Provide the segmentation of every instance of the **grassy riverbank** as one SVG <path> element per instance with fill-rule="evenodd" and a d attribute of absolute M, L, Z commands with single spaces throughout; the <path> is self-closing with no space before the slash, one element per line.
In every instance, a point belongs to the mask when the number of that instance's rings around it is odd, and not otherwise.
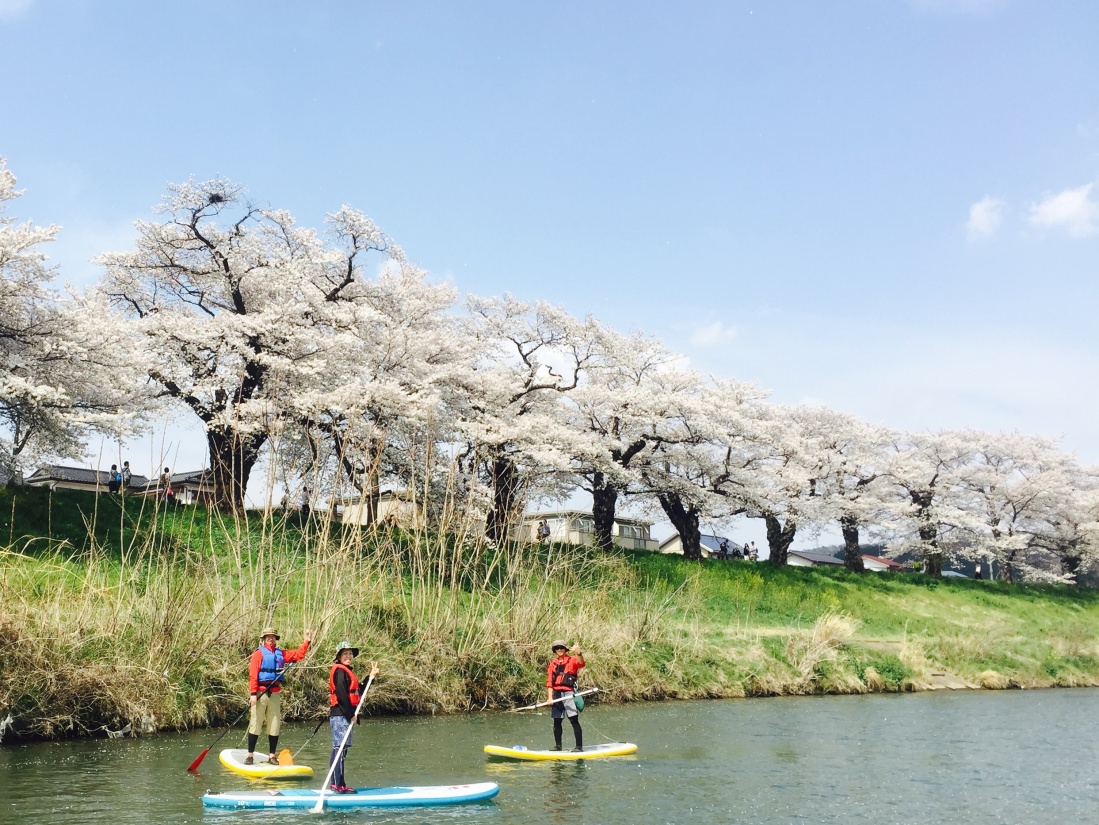
<path fill-rule="evenodd" d="M 0 659 L 0 718 L 13 717 L 7 736 L 53 737 L 120 729 L 186 728 L 232 719 L 244 708 L 246 661 L 262 625 L 276 623 L 288 648 L 299 644 L 304 628 L 314 629 L 314 654 L 293 674 L 286 702 L 290 717 L 317 717 L 326 704 L 327 671 L 335 642 L 348 637 L 381 665 L 382 676 L 370 693 L 371 713 L 436 713 L 509 707 L 541 696 L 548 641 L 560 635 L 580 642 L 589 658 L 583 681 L 602 687 L 607 701 L 924 689 L 947 672 L 972 685 L 992 688 L 1099 685 L 1099 591 L 870 574 L 735 562 L 694 563 L 648 553 L 599 554 L 586 548 L 490 548 L 473 536 L 366 532 L 278 517 L 227 521 L 198 507 L 159 511 L 148 502 L 60 491 L 4 490 L 0 497 Z"/>

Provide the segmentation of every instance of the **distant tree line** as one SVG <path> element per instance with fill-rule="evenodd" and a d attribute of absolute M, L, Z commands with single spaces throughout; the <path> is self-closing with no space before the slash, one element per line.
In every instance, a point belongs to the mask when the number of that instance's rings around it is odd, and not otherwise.
<path fill-rule="evenodd" d="M 1099 475 L 1043 437 L 967 430 L 905 434 L 827 408 L 774 404 L 753 384 L 701 375 L 650 335 L 618 332 L 590 317 L 579 319 L 547 303 L 461 295 L 450 285 L 432 283 L 366 215 L 345 205 L 328 216 L 324 233 L 298 226 L 288 212 L 252 204 L 238 185 L 217 180 L 171 186 L 156 221 L 138 222 L 135 248 L 98 256 L 103 279 L 83 294 L 55 292 L 42 248 L 59 230 L 19 224 L 0 211 L 0 355 L 4 360 L 0 407 L 4 430 L 2 459 L 11 473 L 39 458 L 80 455 L 89 432 L 134 433 L 171 409 L 188 410 L 203 423 L 218 508 L 240 511 L 253 470 L 265 460 L 270 478 L 310 478 L 318 493 L 359 496 L 374 517 L 383 484 L 411 491 L 434 518 L 461 516 L 500 543 L 527 501 L 585 490 L 592 496 L 596 544 L 610 548 L 615 514 L 623 506 L 665 516 L 679 533 L 687 558 L 701 559 L 700 526 L 753 517 L 764 522 L 771 563 L 784 564 L 797 532 L 839 527 L 847 568 L 862 571 L 863 541 L 885 543 L 891 554 L 911 554 L 938 576 L 946 557 L 993 563 L 1008 581 L 1073 581 L 1097 561 Z M 7 165 L 0 160 L 0 209 L 19 194 Z"/>

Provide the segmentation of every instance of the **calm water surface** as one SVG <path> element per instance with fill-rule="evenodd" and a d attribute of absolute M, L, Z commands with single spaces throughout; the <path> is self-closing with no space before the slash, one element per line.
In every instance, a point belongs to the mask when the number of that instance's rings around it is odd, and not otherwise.
<path fill-rule="evenodd" d="M 769 699 L 602 707 L 594 704 L 582 715 L 588 742 L 624 740 L 639 744 L 636 756 L 574 763 L 509 763 L 488 761 L 480 749 L 488 743 L 545 747 L 553 740 L 548 715 L 492 714 L 428 719 L 368 719 L 359 727 L 348 760 L 348 779 L 357 785 L 444 784 L 490 780 L 500 783 L 501 794 L 491 803 L 421 810 L 325 813 L 326 822 L 478 825 L 520 823 L 606 823 L 610 825 L 648 825 L 652 823 L 1099 823 L 1099 689 L 1047 691 L 937 693 L 915 695 Z M 217 734 L 204 732 L 137 739 L 0 746 L 0 823 L 143 823 L 261 823 L 310 821 L 309 811 L 204 811 L 199 800 L 204 791 L 244 788 L 249 782 L 222 769 L 215 750 L 244 741 L 233 732 L 205 759 L 198 777 L 184 769 Z M 328 732 L 324 727 L 295 760 L 313 766 L 318 776 L 304 786 L 317 787 L 327 766 Z M 313 727 L 289 726 L 280 743 L 295 750 L 304 743 Z"/>

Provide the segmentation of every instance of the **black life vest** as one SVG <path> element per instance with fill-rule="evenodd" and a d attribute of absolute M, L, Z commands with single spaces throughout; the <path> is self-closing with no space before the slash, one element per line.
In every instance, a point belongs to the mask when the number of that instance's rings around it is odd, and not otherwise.
<path fill-rule="evenodd" d="M 553 690 L 574 690 L 577 682 L 577 673 L 565 673 L 567 665 L 570 660 L 566 659 L 565 661 L 560 661 L 554 660 L 551 680 Z"/>

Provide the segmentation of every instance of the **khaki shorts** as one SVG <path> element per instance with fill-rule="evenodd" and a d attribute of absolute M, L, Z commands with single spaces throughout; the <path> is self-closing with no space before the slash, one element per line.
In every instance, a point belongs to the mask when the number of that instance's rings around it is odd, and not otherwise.
<path fill-rule="evenodd" d="M 256 704 L 251 709 L 248 733 L 257 736 L 265 732 L 270 736 L 279 736 L 281 724 L 281 704 L 279 692 L 266 692 L 259 697 Z"/>

